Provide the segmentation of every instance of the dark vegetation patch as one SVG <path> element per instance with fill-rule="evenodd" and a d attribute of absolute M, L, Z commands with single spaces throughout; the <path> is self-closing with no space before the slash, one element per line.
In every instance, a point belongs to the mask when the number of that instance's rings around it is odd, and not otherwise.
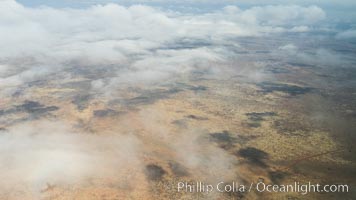
<path fill-rule="evenodd" d="M 55 106 L 47 106 L 43 105 L 38 102 L 34 101 L 25 101 L 23 104 L 17 105 L 5 110 L 0 110 L 0 118 L 5 117 L 0 122 L 0 124 L 8 126 L 26 121 L 42 118 L 40 117 L 51 116 L 53 111 L 55 111 L 59 109 L 59 107 Z M 16 114 L 18 114 L 21 113 L 20 117 Z M 27 115 L 22 116 L 23 113 Z M 9 115 L 11 116 L 6 116 Z"/>
<path fill-rule="evenodd" d="M 189 173 L 186 167 L 185 167 L 179 163 L 178 163 L 174 161 L 170 161 L 169 164 L 169 166 L 174 175 L 178 177 L 187 176 L 189 175 Z"/>
<path fill-rule="evenodd" d="M 196 92 L 201 91 L 206 91 L 207 89 L 207 87 L 203 86 L 190 86 L 188 89 Z"/>
<path fill-rule="evenodd" d="M 228 131 L 224 130 L 226 131 L 215 133 L 208 134 L 210 135 L 210 141 L 212 141 L 218 144 L 219 146 L 220 147 L 226 150 L 230 149 L 234 147 L 236 143 L 241 144 L 243 144 L 247 142 L 256 138 L 258 137 L 254 135 L 250 135 L 246 136 L 244 135 L 240 135 L 232 136 Z"/>
<path fill-rule="evenodd" d="M 259 149 L 252 147 L 247 147 L 242 149 L 241 149 L 237 152 L 237 156 L 243 157 L 251 163 L 258 166 L 263 167 L 267 167 L 267 165 L 265 162 L 265 161 L 268 157 L 268 153 L 265 152 Z"/>
<path fill-rule="evenodd" d="M 208 120 L 208 118 L 194 115 L 189 115 L 185 117 L 187 118 L 197 120 Z"/>
<path fill-rule="evenodd" d="M 181 128 L 187 128 L 187 121 L 185 119 L 181 119 L 179 120 L 175 120 L 171 122 L 173 124 Z"/>
<path fill-rule="evenodd" d="M 115 111 L 117 110 L 107 109 L 103 109 L 101 110 L 97 110 L 93 111 L 94 118 L 95 117 L 112 117 L 120 114 L 124 112 Z"/>
<path fill-rule="evenodd" d="M 221 142 L 227 142 L 231 143 L 236 142 L 236 138 L 231 137 L 228 131 L 224 131 L 220 133 L 211 133 L 210 135 L 214 141 Z"/>
<path fill-rule="evenodd" d="M 238 141 L 237 138 L 231 136 L 228 131 L 224 131 L 220 133 L 211 133 L 210 136 L 211 141 L 213 141 L 219 144 L 220 147 L 224 149 L 229 149 L 233 147 L 235 143 L 239 142 Z"/>
<path fill-rule="evenodd" d="M 35 117 L 37 117 L 59 109 L 57 106 L 47 106 L 43 105 L 38 102 L 34 101 L 25 101 L 23 104 L 17 105 L 12 108 L 5 110 L 0 110 L 0 116 L 3 115 L 12 114 L 21 112 L 25 112 L 34 116 Z"/>
<path fill-rule="evenodd" d="M 84 110 L 88 105 L 91 98 L 91 95 L 87 94 L 80 94 L 82 95 L 78 95 L 74 97 L 74 100 L 72 100 L 72 103 L 76 105 L 78 110 Z"/>
<path fill-rule="evenodd" d="M 315 66 L 311 64 L 302 63 L 294 62 L 288 62 L 287 64 L 294 66 L 301 67 L 310 68 Z"/>
<path fill-rule="evenodd" d="M 248 118 L 249 122 L 246 124 L 250 127 L 256 128 L 261 126 L 261 122 L 265 120 L 266 117 L 271 117 L 276 116 L 278 115 L 274 112 L 253 112 L 249 113 L 246 113 L 246 115 Z"/>
<path fill-rule="evenodd" d="M 145 172 L 146 177 L 150 180 L 154 181 L 158 181 L 162 179 L 162 178 L 166 173 L 166 171 L 161 167 L 154 164 L 148 164 L 150 165 L 146 165 Z"/>
<path fill-rule="evenodd" d="M 264 117 L 270 117 L 278 115 L 274 112 L 252 112 L 250 113 L 246 113 L 246 116 L 248 116 L 248 119 L 254 121 L 262 121 L 266 118 Z"/>
<path fill-rule="evenodd" d="M 257 128 L 261 126 L 261 123 L 259 122 L 247 122 L 249 123 L 245 123 L 248 127 L 253 128 Z"/>
<path fill-rule="evenodd" d="M 35 114 L 42 114 L 53 111 L 60 109 L 56 106 L 45 106 L 39 103 L 40 102 L 30 101 L 25 101 L 23 104 L 16 106 L 16 110 L 19 112 L 25 112 Z"/>
<path fill-rule="evenodd" d="M 139 105 L 142 104 L 147 104 L 152 103 L 158 99 L 160 98 L 149 96 L 140 96 L 133 98 L 127 101 L 129 101 L 129 104 Z"/>
<path fill-rule="evenodd" d="M 261 92 L 266 93 L 281 92 L 286 93 L 292 96 L 301 95 L 301 94 L 305 94 L 312 91 L 312 88 L 308 87 L 302 87 L 295 85 L 286 84 L 282 83 L 265 82 L 261 82 L 263 83 L 256 84 L 262 89 Z"/>
<path fill-rule="evenodd" d="M 170 89 L 159 89 L 155 90 L 143 91 L 141 95 L 124 101 L 125 102 L 129 105 L 133 106 L 140 105 L 151 104 L 161 99 L 164 99 L 169 97 L 170 95 L 175 94 L 183 90 L 176 88 L 172 88 Z"/>
<path fill-rule="evenodd" d="M 174 87 L 184 90 L 190 90 L 196 92 L 205 91 L 209 89 L 205 86 L 199 85 L 194 86 L 196 85 L 185 84 L 187 83 L 177 82 L 179 83 L 175 83 L 175 84 L 171 86 Z"/>
<path fill-rule="evenodd" d="M 287 174 L 285 172 L 279 171 L 270 171 L 269 173 L 269 177 L 271 181 L 275 184 L 280 184 L 281 181 L 285 178 Z"/>

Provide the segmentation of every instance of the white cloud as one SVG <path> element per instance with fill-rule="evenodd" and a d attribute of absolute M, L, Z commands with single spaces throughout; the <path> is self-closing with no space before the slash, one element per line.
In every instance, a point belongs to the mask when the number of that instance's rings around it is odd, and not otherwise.
<path fill-rule="evenodd" d="M 275 55 L 285 59 L 285 60 L 294 62 L 295 63 L 319 66 L 335 67 L 340 68 L 340 67 L 352 65 L 351 59 L 354 58 L 349 55 L 345 55 L 335 51 L 323 48 L 319 48 L 313 49 L 306 51 L 297 47 L 293 44 L 285 44 L 287 45 L 280 46 L 276 52 L 274 52 Z"/>
<path fill-rule="evenodd" d="M 4 74 L 9 70 L 9 66 L 7 65 L 1 65 L 0 63 L 0 77 Z"/>
<path fill-rule="evenodd" d="M 291 31 L 292 32 L 306 32 L 310 31 L 310 28 L 307 26 L 296 26 L 292 28 Z"/>
<path fill-rule="evenodd" d="M 355 39 L 356 37 L 356 30 L 346 30 L 348 31 L 344 31 L 337 34 L 336 37 L 338 39 Z"/>
<path fill-rule="evenodd" d="M 271 25 L 303 25 L 312 24 L 317 22 L 325 18 L 325 14 L 323 10 L 316 6 L 303 7 L 295 5 L 291 6 L 284 6 L 281 5 L 277 6 L 254 7 L 243 12 L 242 17 L 248 21 L 256 23 Z"/>
<path fill-rule="evenodd" d="M 121 181 L 125 178 L 124 174 L 133 167 L 139 172 L 142 170 L 139 164 L 139 159 L 137 154 L 139 150 L 139 142 L 133 135 L 97 135 L 78 133 L 73 130 L 68 123 L 43 120 L 41 121 L 24 123 L 10 128 L 5 132 L 2 131 L 0 137 L 0 167 L 2 179 L 0 181 L 0 193 L 8 190 L 13 192 L 15 186 L 21 183 L 24 186 L 37 193 L 46 188 L 46 184 L 59 185 L 64 184 L 75 185 L 88 178 L 101 178 L 122 179 L 117 181 Z"/>
<path fill-rule="evenodd" d="M 294 51 L 298 50 L 298 46 L 297 48 L 294 44 L 288 44 L 286 45 L 281 46 L 277 49 L 282 50 L 291 51 L 295 52 Z"/>
<path fill-rule="evenodd" d="M 126 7 L 115 4 L 99 5 L 78 9 L 41 7 L 35 8 L 25 7 L 13 0 L 5 0 L 0 3 L 0 64 L 8 66 L 0 70 L 6 74 L 10 69 L 13 73 L 7 77 L 1 76 L 0 81 L 0 89 L 10 85 L 15 86 L 46 76 L 63 69 L 74 68 L 78 65 L 83 66 L 113 66 L 113 74 L 119 74 L 111 80 L 104 81 L 102 87 L 106 87 L 105 84 L 116 84 L 144 80 L 149 82 L 167 78 L 182 73 L 186 73 L 210 62 L 223 62 L 227 55 L 232 54 L 224 46 L 230 38 L 241 36 L 256 36 L 290 31 L 297 32 L 310 30 L 307 26 L 316 23 L 324 18 L 325 14 L 319 7 L 313 6 L 306 7 L 296 6 L 273 6 L 255 7 L 243 10 L 235 6 L 228 6 L 220 10 L 209 13 L 191 14 L 169 11 L 142 5 L 134 5 Z M 185 48 L 181 41 L 190 41 L 193 49 Z M 165 50 L 170 45 L 182 45 L 183 48 L 179 48 L 172 50 Z M 202 41 L 210 45 L 204 47 L 196 46 L 196 41 Z M 33 62 L 18 64 L 18 60 L 29 58 Z M 92 83 L 97 88 L 98 84 Z M 228 42 L 233 45 L 239 45 Z"/>

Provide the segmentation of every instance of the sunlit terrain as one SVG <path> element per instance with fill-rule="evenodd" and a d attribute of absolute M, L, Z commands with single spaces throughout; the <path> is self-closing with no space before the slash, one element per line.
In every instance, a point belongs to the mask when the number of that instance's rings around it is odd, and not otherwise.
<path fill-rule="evenodd" d="M 81 200 L 156 199 L 356 199 L 356 171 L 355 137 L 356 125 L 356 30 L 351 18 L 345 22 L 328 20 L 328 11 L 317 5 L 265 5 L 240 8 L 236 5 L 226 5 L 206 10 L 175 10 L 171 7 L 140 4 L 121 5 L 116 3 L 84 6 L 62 7 L 55 5 L 30 6 L 11 0 L 5 0 L 0 3 L 0 200 L 75 199 Z M 197 192 L 177 191 L 178 182 L 230 183 L 235 182 L 246 185 L 261 182 L 279 185 L 295 183 L 348 184 L 349 192 L 312 192 L 305 194 L 294 192 L 259 192 L 255 190 L 240 192 Z"/>

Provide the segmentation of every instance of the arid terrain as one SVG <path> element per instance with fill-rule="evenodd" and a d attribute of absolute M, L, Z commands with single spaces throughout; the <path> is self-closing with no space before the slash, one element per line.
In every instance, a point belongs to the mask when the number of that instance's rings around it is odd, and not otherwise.
<path fill-rule="evenodd" d="M 149 45 L 150 56 L 155 59 L 142 59 L 147 52 L 132 52 L 130 59 L 123 62 L 110 59 L 97 61 L 89 55 L 74 59 L 70 58 L 58 67 L 56 59 L 61 60 L 65 53 L 55 54 L 53 60 L 47 62 L 54 66 L 49 73 L 37 64 L 45 58 L 29 56 L 1 56 L 2 66 L 17 66 L 2 71 L 0 82 L 0 200 L 74 199 L 79 200 L 160 199 L 356 199 L 356 158 L 355 154 L 356 130 L 356 43 L 334 39 L 318 33 L 278 33 L 279 35 L 245 36 L 222 38 L 227 42 L 217 44 L 208 40 L 199 41 L 183 40 L 158 45 Z M 324 184 L 348 184 L 350 188 L 348 193 L 311 192 L 305 195 L 295 192 L 262 193 L 254 190 L 242 192 L 208 193 L 177 191 L 177 183 L 198 181 L 214 184 L 221 182 L 247 184 L 262 182 L 270 184 L 315 183 Z M 224 56 L 208 60 L 221 52 Z"/>

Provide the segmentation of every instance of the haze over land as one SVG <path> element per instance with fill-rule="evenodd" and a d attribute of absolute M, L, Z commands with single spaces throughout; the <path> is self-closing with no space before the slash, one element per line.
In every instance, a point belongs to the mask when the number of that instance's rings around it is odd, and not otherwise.
<path fill-rule="evenodd" d="M 246 2 L 224 1 L 218 4 L 211 1 L 162 2 L 158 1 L 56 1 L 4 0 L 0 2 L 0 199 L 206 199 L 254 199 L 301 198 L 299 193 L 215 193 L 211 194 L 177 193 L 176 186 L 179 181 L 231 182 L 236 181 L 245 184 L 262 180 L 268 183 L 281 184 L 309 181 L 326 184 L 349 184 L 351 188 L 355 187 L 355 167 L 356 83 L 356 21 L 348 7 L 356 8 L 352 1 L 322 3 L 315 1 L 293 1 L 287 4 L 280 1 L 269 3 L 253 1 Z M 355 190 L 345 193 L 322 194 L 310 193 L 301 199 L 317 199 L 354 198 Z M 344 16 L 338 13 L 345 10 Z"/>

